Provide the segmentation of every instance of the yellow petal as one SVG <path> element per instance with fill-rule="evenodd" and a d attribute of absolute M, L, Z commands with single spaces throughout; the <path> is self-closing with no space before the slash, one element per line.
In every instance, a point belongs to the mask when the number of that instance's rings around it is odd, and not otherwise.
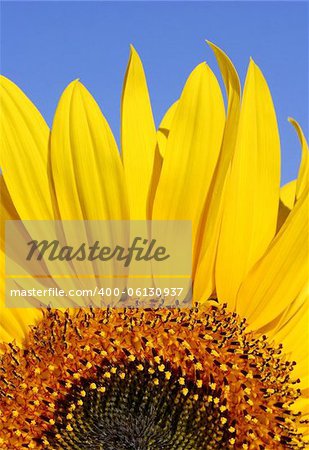
<path fill-rule="evenodd" d="M 0 131 L 1 139 L 0 166 L 2 170 L 6 185 L 19 216 L 24 220 L 45 219 L 53 219 L 53 209 L 48 174 L 48 150 L 49 130 L 44 120 L 37 109 L 19 88 L 12 82 L 1 75 L 0 84 L 1 118 L 1 127 Z"/>
<path fill-rule="evenodd" d="M 309 292 L 309 283 L 308 283 L 297 296 L 288 306 L 285 310 L 280 313 L 274 320 L 266 324 L 261 328 L 257 330 L 258 333 L 265 334 L 265 333 L 271 338 L 275 338 L 279 344 L 284 336 L 285 337 L 291 330 L 294 326 L 293 322 L 296 315 L 308 300 Z M 281 333 L 284 332 L 284 335 Z"/>
<path fill-rule="evenodd" d="M 298 341 L 306 344 L 306 339 L 302 338 L 309 334 L 309 327 L 304 327 L 307 329 L 297 334 L 297 329 L 299 325 L 299 320 L 304 316 L 306 317 L 309 312 L 308 308 L 309 294 L 309 280 L 296 298 L 288 307 L 284 313 L 274 333 L 275 338 L 278 342 L 282 342 L 291 338 L 291 344 L 295 336 Z M 300 327 L 298 331 L 302 330 Z M 294 349 L 297 351 L 297 348 Z"/>
<path fill-rule="evenodd" d="M 36 308 L 16 308 L 0 307 L 0 342 L 11 342 L 15 339 L 18 344 L 22 345 L 25 340 L 30 329 L 30 326 L 35 324 L 42 316 L 41 310 Z"/>
<path fill-rule="evenodd" d="M 242 281 L 250 269 L 263 254 L 275 234 L 278 209 L 280 173 L 280 145 L 276 117 L 270 93 L 266 82 L 259 68 L 251 61 L 248 70 L 241 109 L 236 146 L 225 190 L 223 217 L 218 248 L 216 270 L 216 283 L 218 299 L 228 302 L 230 308 L 234 309 L 238 290 Z"/>
<path fill-rule="evenodd" d="M 130 215 L 132 219 L 146 219 L 146 206 L 154 159 L 154 155 L 156 144 L 156 132 L 145 75 L 141 61 L 135 49 L 131 46 L 131 52 L 123 87 L 121 115 L 121 138 L 122 154 L 129 199 L 130 211 Z"/>
<path fill-rule="evenodd" d="M 285 206 L 290 210 L 293 208 L 295 200 L 296 186 L 296 180 L 293 180 L 281 187 L 280 192 L 280 199 Z"/>
<path fill-rule="evenodd" d="M 290 182 L 283 186 L 280 190 L 280 201 L 278 215 L 277 232 L 278 232 L 293 207 L 295 203 L 299 198 L 303 191 L 305 186 L 306 179 L 308 179 L 309 173 L 309 154 L 308 145 L 306 141 L 305 137 L 299 124 L 295 120 L 290 118 L 289 120 L 295 128 L 299 137 L 302 149 L 302 156 L 297 179 Z"/>
<path fill-rule="evenodd" d="M 234 151 L 238 124 L 240 107 L 240 82 L 236 71 L 232 63 L 226 54 L 220 49 L 210 42 L 209 43 L 216 56 L 224 82 L 228 99 L 228 110 L 221 149 L 211 192 L 204 212 L 202 225 L 200 251 L 194 283 L 194 298 L 199 301 L 207 300 L 215 289 L 214 269 L 218 239 L 222 214 L 222 206 L 223 190 L 227 171 Z"/>
<path fill-rule="evenodd" d="M 170 107 L 167 111 L 162 120 L 158 129 L 157 135 L 157 139 L 161 156 L 164 157 L 165 153 L 166 146 L 167 140 L 171 126 L 172 126 L 172 122 L 174 118 L 178 103 L 178 101 L 175 101 Z"/>
<path fill-rule="evenodd" d="M 288 307 L 301 291 L 305 285 L 308 275 L 308 238 L 307 234 L 308 212 L 308 185 L 304 192 L 265 254 L 252 269 L 244 281 L 239 291 L 237 301 L 237 310 L 239 314 L 247 318 L 252 329 L 257 329 L 270 322 Z"/>
<path fill-rule="evenodd" d="M 5 220 L 18 220 L 19 217 L 15 208 L 13 204 L 5 183 L 4 179 L 2 175 L 0 175 L 0 288 L 3 293 L 2 298 L 0 295 L 0 306 L 4 304 L 4 285 L 5 281 L 4 277 L 5 269 L 5 252 L 4 254 L 5 246 Z"/>
<path fill-rule="evenodd" d="M 287 354 L 289 359 L 296 362 L 293 372 L 293 377 L 300 378 L 301 382 L 299 386 L 301 389 L 305 389 L 309 388 L 308 381 L 308 376 L 309 358 L 308 354 L 309 340 L 309 306 L 308 287 L 306 290 L 306 298 L 296 311 L 293 314 L 291 318 L 281 325 L 281 328 L 276 333 L 274 337 L 276 341 L 283 344 L 283 351 Z"/>
<path fill-rule="evenodd" d="M 287 218 L 292 208 L 294 207 L 296 190 L 296 180 L 292 180 L 292 181 L 284 185 L 280 190 L 280 197 L 278 213 L 277 224 L 277 233 Z"/>
<path fill-rule="evenodd" d="M 309 411 L 309 391 L 307 388 L 306 390 L 301 392 L 301 397 L 295 401 L 295 402 L 291 407 L 291 408 L 294 412 L 299 413 L 301 410 L 302 416 L 303 418 L 308 419 Z M 308 447 L 309 443 L 309 438 L 308 425 L 306 422 L 302 423 L 298 426 L 299 430 L 298 431 L 303 434 L 304 440 L 304 441 Z"/>
<path fill-rule="evenodd" d="M 84 86 L 79 81 L 74 81 L 65 90 L 60 100 L 56 111 L 51 134 L 51 165 L 60 218 L 64 220 L 121 220 L 129 217 L 123 168 L 117 146 L 111 131 L 96 102 Z M 92 238 L 86 230 L 82 235 L 73 237 L 78 242 L 92 243 Z M 93 288 L 97 284 L 96 279 L 93 277 L 87 280 L 87 286 Z M 74 287 L 74 278 L 63 282 L 67 285 Z M 95 265 L 89 268 L 89 274 L 93 276 L 96 272 Z M 110 227 L 110 238 L 117 240 L 112 227 Z M 70 266 L 65 266 L 66 274 L 70 274 Z M 59 264 L 57 270 L 62 273 L 63 265 Z M 73 240 L 72 232 L 68 231 L 69 237 Z M 110 260 L 110 271 L 114 262 Z M 80 283 L 83 286 L 83 280 L 79 279 Z"/>
<path fill-rule="evenodd" d="M 57 197 L 59 211 L 61 219 L 90 220 L 120 220 L 128 217 L 123 170 L 120 158 L 114 138 L 107 123 L 94 99 L 80 82 L 76 81 L 70 84 L 63 93 L 56 111 L 51 136 L 51 156 L 53 180 Z"/>
<path fill-rule="evenodd" d="M 236 70 L 233 64 L 227 55 L 217 46 L 213 43 L 208 40 L 206 41 L 213 51 L 217 60 L 224 83 L 228 98 L 228 109 L 231 109 L 234 102 L 238 103 L 240 94 L 240 83 L 238 75 Z"/>
<path fill-rule="evenodd" d="M 159 126 L 159 129 L 164 130 L 170 131 L 175 114 L 179 101 L 180 100 L 176 100 L 168 109 L 165 114 Z"/>
<path fill-rule="evenodd" d="M 5 282 L 3 270 L 2 266 L 0 276 L 1 276 L 0 291 L 0 342 L 11 342 L 15 339 L 21 345 L 28 334 L 30 325 L 34 325 L 42 316 L 40 309 L 34 308 L 10 308 L 5 306 Z M 2 260 L 4 260 L 3 250 L 0 250 Z"/>
<path fill-rule="evenodd" d="M 23 341 L 29 329 L 29 325 L 33 325 L 37 319 L 41 316 L 41 312 L 35 308 L 11 308 L 5 307 L 5 289 L 4 266 L 4 229 L 6 220 L 18 220 L 19 217 L 13 204 L 2 175 L 0 175 L 0 215 L 1 221 L 0 225 L 1 231 L 0 266 L 0 341 L 9 342 L 13 341 L 14 339 L 21 344 Z"/>
<path fill-rule="evenodd" d="M 18 220 L 19 218 L 18 214 L 13 203 L 2 175 L 0 175 L 0 248 L 4 251 L 4 242 L 5 220 Z"/>
<path fill-rule="evenodd" d="M 161 170 L 162 170 L 163 158 L 160 152 L 159 147 L 159 138 L 157 144 L 155 151 L 153 167 L 151 180 L 150 183 L 149 191 L 147 203 L 147 220 L 151 220 L 152 217 L 153 205 L 158 184 L 160 178 Z"/>
<path fill-rule="evenodd" d="M 151 221 L 153 204 L 157 187 L 159 180 L 160 176 L 168 137 L 171 126 L 175 113 L 177 107 L 178 101 L 175 101 L 170 107 L 165 114 L 161 122 L 157 132 L 157 144 L 154 157 L 154 161 L 152 174 L 152 178 L 150 184 L 148 199 L 147 212 L 147 218 Z"/>
<path fill-rule="evenodd" d="M 193 236 L 195 240 L 199 223 L 210 186 L 220 150 L 225 119 L 224 105 L 219 85 L 213 73 L 205 64 L 200 64 L 189 77 L 185 86 L 178 104 L 169 134 L 160 177 L 154 202 L 152 218 L 162 220 L 192 220 Z"/>
<path fill-rule="evenodd" d="M 175 113 L 178 104 L 178 100 L 172 104 L 165 114 L 161 122 L 157 132 L 157 145 L 155 153 L 153 172 L 152 177 L 149 195 L 148 202 L 148 219 L 151 219 L 152 215 L 153 202 L 155 197 L 155 194 L 159 180 L 160 176 L 168 138 L 170 130 Z"/>
<path fill-rule="evenodd" d="M 307 142 L 302 130 L 299 124 L 293 118 L 289 118 L 290 123 L 294 126 L 298 135 L 301 144 L 302 150 L 302 155 L 301 162 L 298 175 L 296 189 L 296 200 L 298 200 L 302 193 L 305 188 L 305 185 L 309 176 L 309 151 Z"/>

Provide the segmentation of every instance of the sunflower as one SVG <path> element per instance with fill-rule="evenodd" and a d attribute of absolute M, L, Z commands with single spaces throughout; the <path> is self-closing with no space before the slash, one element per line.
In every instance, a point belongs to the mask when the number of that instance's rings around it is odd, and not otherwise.
<path fill-rule="evenodd" d="M 222 50 L 210 43 L 219 64 L 227 95 L 226 111 L 220 87 L 214 74 L 204 63 L 197 66 L 190 75 L 178 100 L 170 108 L 156 131 L 143 66 L 137 53 L 132 46 L 124 83 L 121 107 L 121 156 L 108 125 L 94 99 L 79 81 L 71 82 L 58 103 L 51 132 L 36 108 L 13 82 L 1 77 L 1 262 L 4 275 L 4 220 L 191 220 L 193 230 L 192 307 L 183 308 L 162 306 L 157 308 L 87 308 L 66 309 L 5 308 L 3 282 L 1 311 L 0 440 L 2 448 L 11 450 L 25 448 L 130 450 L 275 449 L 306 447 L 306 420 L 308 388 L 308 289 L 307 280 L 308 146 L 298 123 L 291 119 L 300 139 L 302 155 L 298 178 L 280 189 L 280 144 L 275 112 L 267 84 L 258 66 L 251 59 L 242 95 L 237 73 L 232 63 Z"/>

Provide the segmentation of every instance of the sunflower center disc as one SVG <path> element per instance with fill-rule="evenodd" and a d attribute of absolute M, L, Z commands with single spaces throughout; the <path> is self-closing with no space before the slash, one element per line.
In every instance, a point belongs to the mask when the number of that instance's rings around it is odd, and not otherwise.
<path fill-rule="evenodd" d="M 182 450 L 217 449 L 230 448 L 229 440 L 231 435 L 226 426 L 227 420 L 218 407 L 211 403 L 205 403 L 206 389 L 198 389 L 193 382 L 177 376 L 163 365 L 156 369 L 141 362 L 134 361 L 127 367 L 113 367 L 98 381 L 87 382 L 82 390 L 73 391 L 70 404 L 65 402 L 60 408 L 57 422 L 47 439 L 53 448 L 89 450 L 155 450 L 159 449 Z"/>
<path fill-rule="evenodd" d="M 108 309 L 68 311 L 46 311 L 41 321 L 30 331 L 24 350 L 13 343 L 4 346 L 1 361 L 0 391 L 2 406 L 0 446 L 6 442 L 11 444 L 3 447 L 9 450 L 24 448 L 46 448 L 56 450 L 227 450 L 231 449 L 254 450 L 269 450 L 305 448 L 302 432 L 306 425 L 305 418 L 295 409 L 295 402 L 300 396 L 298 381 L 293 379 L 293 362 L 287 361 L 280 345 L 276 347 L 263 335 L 247 332 L 245 320 L 226 310 L 224 305 L 199 308 L 197 304 L 193 308 Z"/>

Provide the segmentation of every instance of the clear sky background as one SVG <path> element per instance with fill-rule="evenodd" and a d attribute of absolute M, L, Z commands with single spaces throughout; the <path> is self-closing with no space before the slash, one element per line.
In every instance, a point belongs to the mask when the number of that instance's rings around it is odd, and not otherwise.
<path fill-rule="evenodd" d="M 50 125 L 61 92 L 69 82 L 79 77 L 96 99 L 109 122 L 118 141 L 121 89 L 131 43 L 136 47 L 144 63 L 156 122 L 158 124 L 169 105 L 178 98 L 187 77 L 196 64 L 205 61 L 219 74 L 213 54 L 203 41 L 209 39 L 224 49 L 233 61 L 243 83 L 250 55 L 261 68 L 268 81 L 274 100 L 280 129 L 282 150 L 282 183 L 296 177 L 300 154 L 299 145 L 292 126 L 287 122 L 287 117 L 292 116 L 299 121 L 308 137 L 308 2 L 255 2 L 250 1 L 150 2 L 61 1 L 17 2 L 7 1 L 1 3 L 1 72 L 19 85 L 34 102 Z"/>

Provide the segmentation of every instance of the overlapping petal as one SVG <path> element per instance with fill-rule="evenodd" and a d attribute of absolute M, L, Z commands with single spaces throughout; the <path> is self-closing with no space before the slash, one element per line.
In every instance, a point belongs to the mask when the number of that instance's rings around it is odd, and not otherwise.
<path fill-rule="evenodd" d="M 9 308 L 5 306 L 5 285 L 4 262 L 5 258 L 4 247 L 5 221 L 22 219 L 29 220 L 49 219 L 53 217 L 52 198 L 50 191 L 47 165 L 49 130 L 44 120 L 36 108 L 20 89 L 12 82 L 6 78 L 1 76 L 0 87 L 1 117 L 1 148 L 0 165 L 3 173 L 0 177 L 0 215 L 1 219 L 0 228 L 1 242 L 0 247 L 0 272 L 1 276 L 0 291 L 0 339 L 4 341 L 10 341 L 14 339 L 21 344 L 29 330 L 29 324 L 34 324 L 41 316 L 40 310 L 33 308 Z"/>
<path fill-rule="evenodd" d="M 53 181 L 56 195 L 60 218 L 64 220 L 72 219 L 77 220 L 116 220 L 128 218 L 127 198 L 124 179 L 123 169 L 115 140 L 107 122 L 94 99 L 82 84 L 78 81 L 74 81 L 65 90 L 60 100 L 56 111 L 51 134 L 51 160 Z"/>
<path fill-rule="evenodd" d="M 292 180 L 281 187 L 280 192 L 280 199 L 284 206 L 286 206 L 289 210 L 293 209 L 295 201 L 296 187 L 297 180 Z"/>
<path fill-rule="evenodd" d="M 123 87 L 121 115 L 121 140 L 122 154 L 124 169 L 127 185 L 130 208 L 130 215 L 131 219 L 146 219 L 146 213 L 147 199 L 153 170 L 156 142 L 156 132 L 148 90 L 142 63 L 135 49 L 131 45 L 131 52 Z"/>
<path fill-rule="evenodd" d="M 1 127 L 0 132 L 2 141 L 1 145 L 0 164 L 7 188 L 17 211 L 22 220 L 40 220 L 53 218 L 52 199 L 48 174 L 48 151 L 49 129 L 43 118 L 37 109 L 21 90 L 10 80 L 2 76 L 0 80 Z"/>
<path fill-rule="evenodd" d="M 298 135 L 301 144 L 302 152 L 301 162 L 297 179 L 296 190 L 295 197 L 297 201 L 305 188 L 309 175 L 309 151 L 308 144 L 305 137 L 303 132 L 298 122 L 291 118 L 289 120 L 294 127 Z"/>
<path fill-rule="evenodd" d="M 191 74 L 181 95 L 172 123 L 168 138 L 160 177 L 154 201 L 152 219 L 192 220 L 194 245 L 197 243 L 196 235 L 204 206 L 210 187 L 219 155 L 225 120 L 224 106 L 221 92 L 217 80 L 211 71 L 205 64 L 201 64 Z"/>
<path fill-rule="evenodd" d="M 194 279 L 194 298 L 200 301 L 207 300 L 211 294 L 215 292 L 215 283 L 214 272 L 216 253 L 222 215 L 222 209 L 225 181 L 230 162 L 234 151 L 237 132 L 240 108 L 240 82 L 236 71 L 232 63 L 226 54 L 220 49 L 213 44 L 209 43 L 215 54 L 219 65 L 227 93 L 228 101 L 228 109 L 221 149 L 211 188 L 206 202 L 200 227 L 200 241 L 197 267 Z"/>
<path fill-rule="evenodd" d="M 226 183 L 223 215 L 218 247 L 216 267 L 216 283 L 218 298 L 222 301 L 227 301 L 231 309 L 235 309 L 237 292 L 242 281 L 250 269 L 266 250 L 276 232 L 279 195 L 280 171 L 280 145 L 276 117 L 270 93 L 266 82 L 259 68 L 251 60 L 245 84 L 241 110 L 235 151 Z"/>
<path fill-rule="evenodd" d="M 166 146 L 169 133 L 172 126 L 172 122 L 174 118 L 178 103 L 178 101 L 175 101 L 169 108 L 165 114 L 159 126 L 157 133 L 157 139 L 160 153 L 163 158 L 165 154 L 165 152 Z"/>
<path fill-rule="evenodd" d="M 239 291 L 237 298 L 237 311 L 243 316 L 248 318 L 251 329 L 257 329 L 263 325 L 271 321 L 278 315 L 288 307 L 290 303 L 294 300 L 304 287 L 308 276 L 308 246 L 307 223 L 309 202 L 308 197 L 308 185 L 276 237 L 269 246 L 266 253 L 257 263 L 249 273 L 245 279 Z"/>
<path fill-rule="evenodd" d="M 296 180 L 292 180 L 280 188 L 280 196 L 278 213 L 277 224 L 277 233 L 287 218 L 290 212 L 294 206 L 295 201 L 296 187 Z"/>

